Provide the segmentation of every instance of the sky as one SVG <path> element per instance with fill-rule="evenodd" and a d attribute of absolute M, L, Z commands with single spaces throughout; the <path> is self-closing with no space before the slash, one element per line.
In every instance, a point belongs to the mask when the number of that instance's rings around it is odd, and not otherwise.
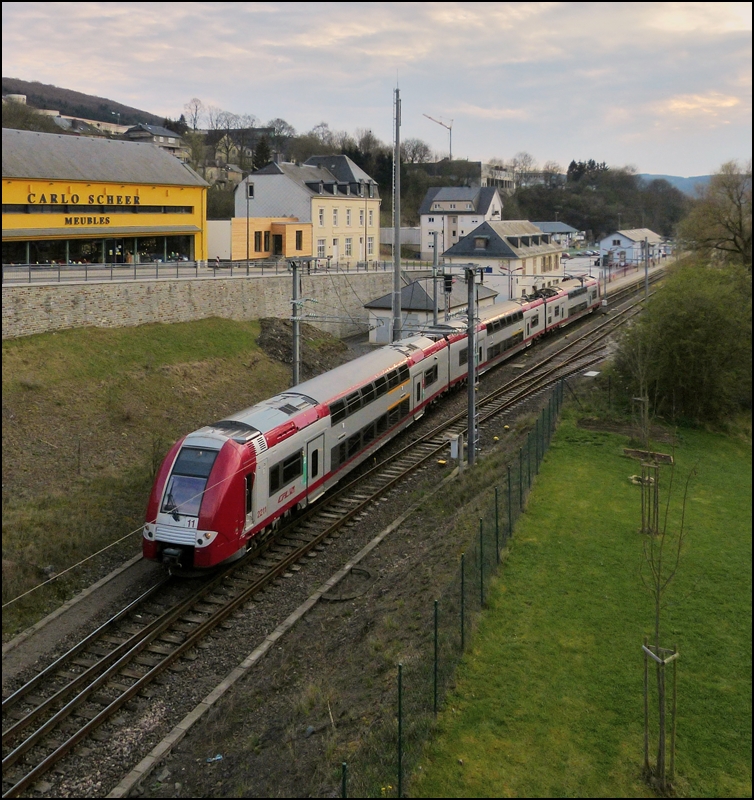
<path fill-rule="evenodd" d="M 254 115 L 261 125 L 278 116 L 303 133 L 325 120 L 333 131 L 368 129 L 387 144 L 393 141 L 393 91 L 398 86 L 402 100 L 401 139 L 420 138 L 439 154 L 448 155 L 449 131 L 424 114 L 452 126 L 452 156 L 471 160 L 510 159 L 522 150 L 532 154 L 540 165 L 553 160 L 565 168 L 572 159 L 604 161 L 611 166 L 632 166 L 642 173 L 694 176 L 714 172 L 724 161 L 751 159 L 751 3 L 568 3 L 546 2 L 342 3 L 239 3 L 3 2 L 2 7 L 3 76 L 37 81 L 104 97 L 164 117 L 178 118 L 192 98 L 233 113 Z"/>

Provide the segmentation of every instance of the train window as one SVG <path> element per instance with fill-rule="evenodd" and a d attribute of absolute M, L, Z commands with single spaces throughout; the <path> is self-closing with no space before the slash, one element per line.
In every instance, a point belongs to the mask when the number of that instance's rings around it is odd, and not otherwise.
<path fill-rule="evenodd" d="M 319 473 L 319 449 L 315 449 L 311 454 L 310 465 L 310 479 L 316 478 Z"/>
<path fill-rule="evenodd" d="M 539 323 L 539 314 L 536 314 L 536 315 L 532 317 L 530 323 L 532 328 L 536 327 Z"/>
<path fill-rule="evenodd" d="M 559 317 L 560 311 L 560 307 L 556 306 L 555 309 L 554 315 L 555 317 Z"/>
<path fill-rule="evenodd" d="M 361 448 L 361 434 L 359 431 L 347 439 L 347 452 L 348 458 L 355 456 Z"/>
<path fill-rule="evenodd" d="M 165 494 L 161 512 L 171 514 L 176 521 L 180 520 L 180 515 L 189 516 L 198 516 L 207 482 L 211 469 L 219 451 L 198 448 L 184 447 L 180 452 L 174 466 Z"/>
<path fill-rule="evenodd" d="M 336 423 L 342 420 L 347 416 L 346 405 L 344 400 L 338 400 L 331 404 L 330 407 L 331 419 L 332 423 Z"/>
<path fill-rule="evenodd" d="M 362 440 L 365 447 L 374 440 L 376 433 L 376 424 L 373 422 L 364 428 L 362 432 Z"/>
<path fill-rule="evenodd" d="M 429 386 L 438 380 L 438 367 L 436 364 L 430 369 L 425 371 L 424 376 L 425 386 Z"/>
<path fill-rule="evenodd" d="M 458 363 L 460 367 L 464 365 L 467 364 L 468 358 L 468 347 L 459 350 L 459 359 Z"/>
<path fill-rule="evenodd" d="M 361 397 L 359 392 L 354 392 L 346 397 L 347 413 L 349 416 L 357 411 L 361 408 Z"/>
<path fill-rule="evenodd" d="M 346 443 L 342 442 L 331 449 L 331 469 L 337 469 L 346 459 Z"/>
<path fill-rule="evenodd" d="M 269 469 L 269 492 L 270 496 L 274 493 L 279 490 L 282 484 L 282 464 L 276 464 Z"/>
<path fill-rule="evenodd" d="M 361 389 L 362 406 L 365 406 L 370 403 L 375 399 L 375 388 L 371 383 Z"/>
<path fill-rule="evenodd" d="M 186 476 L 207 478 L 210 472 L 218 453 L 218 450 L 213 450 L 188 447 L 183 447 L 180 452 L 173 469 L 173 474 Z"/>
<path fill-rule="evenodd" d="M 402 365 L 399 369 L 399 382 L 404 383 L 410 379 L 410 371 L 408 365 Z"/>
<path fill-rule="evenodd" d="M 390 389 L 392 389 L 399 385 L 400 381 L 398 370 L 393 370 L 387 375 L 388 387 Z"/>
<path fill-rule="evenodd" d="M 252 502 L 253 496 L 252 492 L 253 482 L 253 473 L 245 476 L 245 511 L 246 515 L 252 514 Z"/>
<path fill-rule="evenodd" d="M 376 422 L 377 435 L 381 435 L 383 433 L 387 431 L 388 425 L 388 414 L 383 414 Z"/>
<path fill-rule="evenodd" d="M 302 474 L 302 452 L 300 451 L 285 459 L 282 463 L 282 472 L 283 484 L 287 484 Z"/>
<path fill-rule="evenodd" d="M 382 376 L 376 379 L 374 383 L 377 397 L 384 395 L 388 390 L 388 386 L 386 378 Z"/>

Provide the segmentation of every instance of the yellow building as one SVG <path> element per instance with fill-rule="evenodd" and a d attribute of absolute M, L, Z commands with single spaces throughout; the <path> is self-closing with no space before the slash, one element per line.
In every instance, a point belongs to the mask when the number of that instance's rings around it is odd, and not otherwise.
<path fill-rule="evenodd" d="M 231 259 L 238 260 L 250 259 L 295 258 L 308 257 L 312 255 L 312 225 L 290 218 L 237 218 L 231 219 Z"/>
<path fill-rule="evenodd" d="M 136 263 L 147 261 L 207 260 L 206 231 L 206 181 L 167 152 L 150 144 L 4 129 L 2 161 L 3 181 L 2 233 L 3 263 Z"/>
<path fill-rule="evenodd" d="M 270 237 L 271 250 L 264 249 L 261 253 L 250 247 L 252 258 L 275 256 L 273 225 L 284 219 L 310 224 L 311 251 L 292 253 L 349 264 L 379 259 L 380 201 L 377 183 L 345 155 L 313 156 L 305 164 L 271 163 L 247 177 L 236 190 L 234 227 L 239 217 L 253 226 L 259 220 L 262 236 L 267 231 Z M 245 238 L 241 254 L 233 247 L 233 258 L 246 258 Z"/>

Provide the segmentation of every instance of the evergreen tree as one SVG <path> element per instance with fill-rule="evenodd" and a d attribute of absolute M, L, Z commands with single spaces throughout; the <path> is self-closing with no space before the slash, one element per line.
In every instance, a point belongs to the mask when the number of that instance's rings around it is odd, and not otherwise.
<path fill-rule="evenodd" d="M 272 159 L 272 153 L 269 145 L 266 136 L 262 136 L 258 142 L 254 151 L 252 162 L 253 169 L 257 170 L 260 169 L 269 163 Z"/>

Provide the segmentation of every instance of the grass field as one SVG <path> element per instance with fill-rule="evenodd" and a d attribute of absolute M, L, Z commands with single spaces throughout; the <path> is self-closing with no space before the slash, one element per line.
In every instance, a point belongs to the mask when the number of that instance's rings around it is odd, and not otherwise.
<path fill-rule="evenodd" d="M 526 513 L 518 523 L 507 561 L 488 596 L 489 606 L 459 670 L 456 690 L 448 696 L 435 735 L 410 782 L 410 795 L 431 797 L 540 796 L 654 796 L 641 777 L 643 758 L 642 641 L 653 629 L 652 602 L 641 581 L 640 489 L 628 480 L 640 467 L 622 455 L 625 436 L 584 430 L 567 414 L 545 459 Z M 680 648 L 676 791 L 681 796 L 751 796 L 751 444 L 701 431 L 683 430 L 675 451 L 677 464 L 670 525 L 678 525 L 684 479 L 696 464 L 686 511 L 687 547 L 663 617 L 662 644 Z M 660 481 L 663 495 L 669 483 L 666 471 Z"/>
<path fill-rule="evenodd" d="M 289 385 L 290 369 L 266 357 L 256 345 L 261 323 L 210 319 L 188 323 L 113 329 L 86 328 L 3 341 L 3 603 L 121 537 L 140 528 L 154 470 L 172 442 L 185 433 L 271 395 Z M 140 540 L 138 534 L 98 561 L 3 611 L 3 634 L 10 635 L 56 606 L 74 592 L 99 578 L 103 572 L 138 551 Z"/>

